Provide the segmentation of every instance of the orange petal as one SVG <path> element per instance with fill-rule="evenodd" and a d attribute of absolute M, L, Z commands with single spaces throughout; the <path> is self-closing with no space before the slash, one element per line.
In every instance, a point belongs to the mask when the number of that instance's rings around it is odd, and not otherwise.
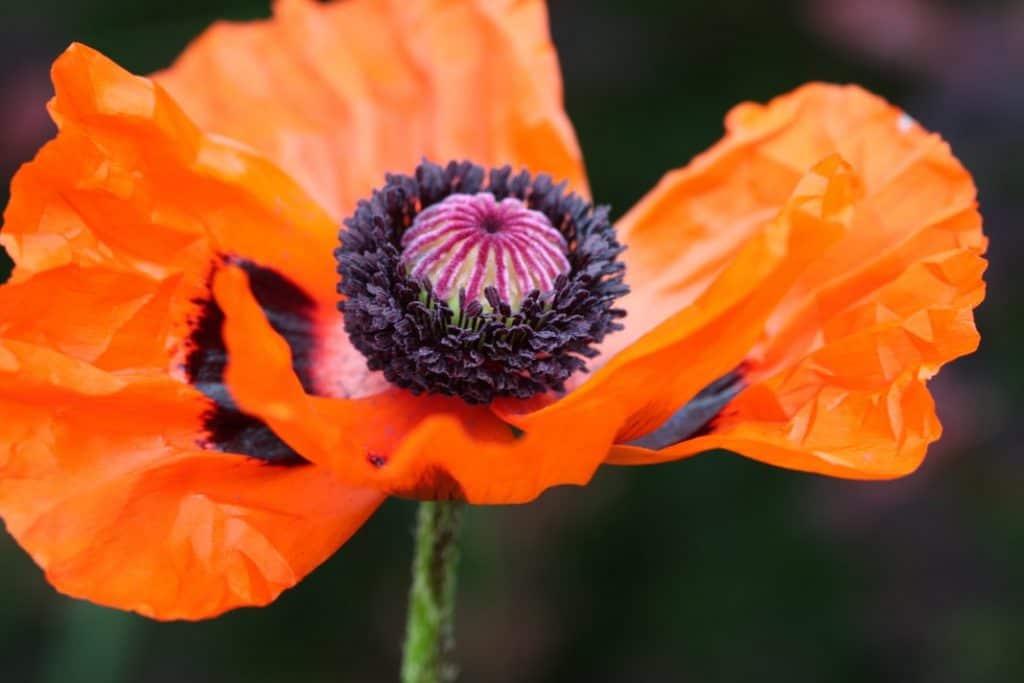
<path fill-rule="evenodd" d="M 730 114 L 728 138 L 697 164 L 709 168 L 719 165 L 749 173 L 768 162 L 782 169 L 776 177 L 786 177 L 814 154 L 839 149 L 864 179 L 865 195 L 855 203 L 851 230 L 816 263 L 810 264 L 772 314 L 747 358 L 747 389 L 726 408 L 710 434 L 657 452 L 626 446 L 615 447 L 610 463 L 639 464 L 670 460 L 714 447 L 728 448 L 774 464 L 840 476 L 873 478 L 899 476 L 915 469 L 941 431 L 925 383 L 945 363 L 976 348 L 978 340 L 971 311 L 984 297 L 984 240 L 972 180 L 939 137 L 926 132 L 899 110 L 859 89 L 812 85 L 763 107 L 745 104 Z M 669 224 L 644 228 L 637 222 L 633 231 L 665 231 Z"/>
<path fill-rule="evenodd" d="M 711 379 L 735 366 L 755 341 L 767 316 L 806 263 L 840 234 L 856 184 L 843 161 L 836 158 L 824 161 L 807 178 L 782 213 L 748 247 L 699 302 L 666 322 L 635 347 L 635 351 L 612 361 L 579 390 L 551 407 L 524 416 L 506 415 L 526 431 L 513 430 L 484 409 L 440 405 L 425 413 L 426 400 L 395 391 L 374 408 L 389 415 L 407 415 L 384 453 L 371 453 L 361 423 L 371 404 L 307 397 L 293 374 L 287 344 L 274 335 L 237 269 L 224 269 L 213 285 L 218 301 L 227 314 L 225 337 L 230 354 L 226 381 L 237 403 L 269 424 L 278 435 L 305 456 L 332 469 L 347 482 L 416 497 L 459 496 L 475 503 L 527 502 L 552 485 L 587 483 L 617 436 L 655 426 Z M 664 368 L 685 357 L 692 371 L 667 377 Z"/>
<path fill-rule="evenodd" d="M 174 293 L 179 289 L 180 277 L 157 281 L 135 272 L 67 265 L 42 272 L 27 280 L 0 287 L 0 338 L 20 340 L 49 348 L 108 370 L 152 368 L 164 372 L 169 364 L 167 342 L 171 336 L 172 304 Z"/>
<path fill-rule="evenodd" d="M 657 452 L 617 445 L 608 461 L 619 464 L 646 464 L 679 458 L 713 448 L 726 448 L 779 466 L 852 478 L 889 478 L 913 472 L 923 459 L 928 445 L 942 433 L 926 383 L 943 363 L 977 349 L 978 339 L 971 312 L 985 294 L 981 277 L 986 262 L 975 253 L 964 251 L 943 254 L 914 265 L 859 303 L 823 322 L 813 352 L 776 371 L 754 364 L 750 386 L 727 406 L 709 434 Z"/>
<path fill-rule="evenodd" d="M 202 135 L 158 85 L 128 73 L 86 46 L 72 45 L 52 67 L 57 96 L 50 105 L 61 131 L 14 179 L 1 237 L 17 264 L 11 282 L 0 288 L 0 336 L 53 348 L 105 370 L 135 371 L 182 377 L 182 363 L 197 316 L 197 299 L 208 297 L 208 274 L 220 256 L 244 257 L 281 274 L 317 300 L 315 324 L 331 362 L 316 365 L 328 371 L 346 369 L 353 352 L 338 338 L 334 265 L 335 225 L 300 189 L 269 162 L 231 143 Z M 330 383 L 343 391 L 365 383 L 363 373 L 350 373 Z"/>
<path fill-rule="evenodd" d="M 57 95 L 51 106 L 60 134 L 15 176 L 1 239 L 17 262 L 13 279 L 0 290 L 0 511 L 8 529 L 45 570 L 50 581 L 65 593 L 162 619 L 207 617 L 241 605 L 267 603 L 325 559 L 359 527 L 384 496 L 339 483 L 327 470 L 311 466 L 281 467 L 238 455 L 200 450 L 209 400 L 174 378 L 187 322 L 212 262 L 219 252 L 244 256 L 281 270 L 326 300 L 333 299 L 333 222 L 272 164 L 227 142 L 201 135 L 158 85 L 129 74 L 88 48 L 75 44 L 56 62 L 53 72 Z"/>
<path fill-rule="evenodd" d="M 726 136 L 684 168 L 671 172 L 617 224 L 617 230 L 628 249 L 623 256 L 632 292 L 623 302 L 629 312 L 625 332 L 609 337 L 608 354 L 620 350 L 649 330 L 666 314 L 691 303 L 763 223 L 776 213 L 808 168 L 829 155 L 838 154 L 852 165 L 865 187 L 865 201 L 891 217 L 876 220 L 872 230 L 853 229 L 850 235 L 861 251 L 836 248 L 829 255 L 848 254 L 848 263 L 855 263 L 874 253 L 873 249 L 909 233 L 908 224 L 923 226 L 973 206 L 975 192 L 969 182 L 937 183 L 930 176 L 967 177 L 937 136 L 927 133 L 902 112 L 858 87 L 811 83 L 766 105 L 747 103 L 734 108 L 726 118 Z M 817 273 L 837 273 L 832 264 L 823 262 L 814 267 Z M 907 196 L 916 201 L 901 202 Z"/>
<path fill-rule="evenodd" d="M 5 213 L 1 240 L 17 264 L 12 280 L 17 282 L 37 272 L 71 264 L 136 271 L 157 280 L 180 272 L 203 275 L 212 254 L 220 252 L 243 256 L 288 275 L 318 297 L 334 299 L 335 278 L 332 251 L 336 241 L 336 225 L 291 180 L 269 162 L 231 142 L 202 135 L 161 87 L 148 80 L 130 74 L 88 47 L 72 45 L 52 66 L 56 95 L 50 109 L 61 131 L 12 181 L 12 199 Z"/>
<path fill-rule="evenodd" d="M 307 395 L 294 372 L 289 345 L 272 328 L 252 295 L 244 272 L 234 266 L 218 270 L 214 283 L 214 294 L 226 317 L 223 332 L 229 359 L 225 379 L 234 400 L 244 411 L 258 417 L 293 448 L 309 460 L 330 468 L 341 478 L 354 485 L 372 486 L 388 493 L 412 497 L 433 498 L 441 495 L 432 480 L 445 477 L 437 470 L 400 477 L 393 476 L 392 458 L 406 436 L 430 415 L 447 415 L 469 426 L 483 438 L 512 438 L 512 430 L 494 418 L 487 408 L 468 406 L 459 399 L 435 396 L 416 397 L 404 390 L 392 389 L 362 399 L 334 399 Z"/>
<path fill-rule="evenodd" d="M 623 421 L 617 429 L 618 441 L 627 441 L 652 431 L 707 384 L 731 371 L 742 362 L 761 333 L 767 319 L 804 269 L 840 238 L 848 226 L 851 216 L 850 208 L 860 191 L 859 181 L 841 158 L 833 156 L 820 162 L 806 175 L 776 218 L 744 244 L 741 249 L 693 303 L 668 318 L 607 363 L 587 381 L 563 399 L 538 411 L 516 415 L 514 403 L 496 405 L 501 415 L 529 432 L 542 421 L 554 420 L 568 412 L 585 409 L 588 403 L 602 400 L 601 395 L 613 395 Z"/>
<path fill-rule="evenodd" d="M 27 343 L 0 342 L 0 484 L 0 513 L 9 531 L 42 567 L 53 585 L 66 594 L 161 619 L 194 619 L 212 616 L 237 606 L 267 604 L 333 553 L 363 522 L 384 498 L 380 493 L 342 485 L 326 470 L 312 466 L 274 467 L 245 457 L 200 451 L 195 444 L 204 403 L 190 388 L 164 379 L 109 375 L 87 364 Z"/>
<path fill-rule="evenodd" d="M 561 78 L 543 0 L 351 0 L 326 4 L 305 0 L 277 0 L 272 20 L 239 24 L 217 23 L 190 46 L 171 68 L 155 76 L 204 128 L 242 140 L 270 157 L 304 184 L 310 193 L 339 220 L 391 172 L 411 172 L 423 156 L 440 163 L 464 158 L 486 166 L 514 165 L 568 180 L 575 191 L 587 193 L 586 180 L 575 135 L 562 106 Z"/>

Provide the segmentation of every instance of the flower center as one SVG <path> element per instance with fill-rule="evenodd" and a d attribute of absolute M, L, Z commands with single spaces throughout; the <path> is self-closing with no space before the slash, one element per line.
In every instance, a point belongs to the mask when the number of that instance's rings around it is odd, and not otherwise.
<path fill-rule="evenodd" d="M 499 201 L 489 191 L 473 194 L 454 194 L 420 212 L 402 237 L 400 262 L 408 278 L 416 282 L 427 281 L 434 295 L 456 310 L 475 301 L 488 310 L 492 310 L 485 292 L 493 286 L 499 300 L 516 312 L 526 296 L 535 290 L 545 294 L 554 290 L 556 278 L 570 271 L 565 238 L 542 212 L 528 208 L 519 198 L 507 197 Z"/>
<path fill-rule="evenodd" d="M 471 404 L 487 404 L 499 397 L 528 398 L 547 391 L 564 392 L 566 379 L 585 368 L 606 335 L 620 329 L 625 311 L 614 306 L 617 299 L 627 293 L 621 251 L 606 207 L 593 205 L 544 174 L 514 173 L 509 166 L 487 170 L 466 160 L 441 166 L 424 160 L 411 175 L 388 173 L 384 185 L 359 202 L 339 233 L 338 261 L 340 309 L 351 344 L 366 357 L 368 370 L 381 372 L 386 380 L 411 392 L 457 396 Z"/>

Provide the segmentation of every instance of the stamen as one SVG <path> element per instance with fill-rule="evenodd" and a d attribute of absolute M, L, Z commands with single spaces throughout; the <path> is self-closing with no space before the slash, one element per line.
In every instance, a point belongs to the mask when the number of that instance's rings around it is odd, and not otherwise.
<path fill-rule="evenodd" d="M 498 397 L 528 398 L 546 391 L 565 391 L 565 381 L 599 353 L 596 348 L 607 334 L 620 329 L 625 312 L 614 304 L 626 291 L 621 251 L 606 207 L 596 207 L 544 174 L 514 173 L 508 166 L 487 171 L 471 162 L 452 162 L 443 167 L 424 160 L 411 175 L 387 174 L 385 185 L 357 204 L 354 213 L 344 221 L 337 256 L 344 327 L 353 346 L 365 355 L 369 371 L 380 371 L 386 380 L 417 395 L 424 392 L 456 396 L 471 404 L 486 404 Z"/>
<path fill-rule="evenodd" d="M 499 202 L 491 192 L 481 192 L 474 194 L 454 194 L 421 212 L 401 238 L 402 253 L 400 263 L 408 277 L 414 281 L 429 280 L 434 295 L 456 310 L 460 303 L 460 292 L 464 292 L 464 304 L 477 302 L 486 310 L 492 309 L 484 292 L 490 287 L 495 288 L 501 301 L 516 311 L 525 297 L 533 291 L 550 292 L 558 276 L 567 274 L 570 269 L 565 238 L 542 212 L 528 208 L 520 199 L 508 196 Z"/>

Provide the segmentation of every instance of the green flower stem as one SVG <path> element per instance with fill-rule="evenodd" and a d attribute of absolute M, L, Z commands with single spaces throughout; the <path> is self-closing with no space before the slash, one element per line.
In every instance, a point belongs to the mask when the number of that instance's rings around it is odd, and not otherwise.
<path fill-rule="evenodd" d="M 450 659 L 454 649 L 454 633 L 453 629 L 456 589 L 456 569 L 458 557 L 457 539 L 463 503 L 444 501 L 436 502 L 424 501 L 419 507 L 406 635 L 401 675 L 401 683 L 447 683 L 456 679 L 457 669 Z"/>

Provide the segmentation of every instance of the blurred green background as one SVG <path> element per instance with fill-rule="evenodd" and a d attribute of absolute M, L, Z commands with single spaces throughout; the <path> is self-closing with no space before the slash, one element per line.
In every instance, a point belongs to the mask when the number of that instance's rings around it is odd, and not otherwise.
<path fill-rule="evenodd" d="M 948 138 L 977 181 L 992 247 L 988 298 L 978 315 L 984 341 L 980 353 L 956 363 L 932 383 L 947 432 L 917 475 L 890 483 L 855 483 L 784 472 L 720 452 L 652 469 L 603 469 L 589 488 L 553 490 L 532 506 L 470 509 L 465 537 L 457 632 L 464 681 L 850 681 L 1007 682 L 1024 680 L 1024 458 L 1015 406 L 1024 405 L 1020 340 L 1024 298 L 1014 266 L 1024 255 L 1024 102 L 1024 2 L 909 0 L 808 0 L 797 2 L 670 0 L 554 0 L 551 25 L 565 72 L 567 104 L 585 151 L 595 196 L 624 212 L 669 168 L 680 166 L 719 137 L 723 112 L 743 99 L 763 100 L 810 79 L 854 81 L 878 91 Z M 396 681 L 402 634 L 414 504 L 391 500 L 333 559 L 267 609 L 245 609 L 203 624 L 161 624 L 56 595 L 10 537 L 0 535 L 0 678 L 5 681 L 73 682 Z M 141 3 L 134 0 L 4 0 L 0 16 L 0 173 L 6 180 L 53 132 L 42 107 L 49 96 L 48 64 L 72 39 L 89 43 L 138 73 L 167 65 L 191 38 L 214 19 L 266 16 L 266 0 L 183 0 L 177 3 Z"/>

